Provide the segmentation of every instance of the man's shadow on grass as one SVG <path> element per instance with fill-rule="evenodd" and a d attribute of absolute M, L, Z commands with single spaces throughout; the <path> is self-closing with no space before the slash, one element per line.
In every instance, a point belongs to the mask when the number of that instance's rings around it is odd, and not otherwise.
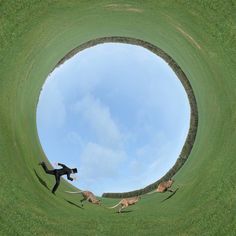
<path fill-rule="evenodd" d="M 64 199 L 65 201 L 72 205 L 77 207 L 81 209 L 85 209 L 84 208 L 75 203 L 68 200 Z"/>
<path fill-rule="evenodd" d="M 35 169 L 34 168 L 34 172 L 37 178 L 42 185 L 50 191 L 49 187 L 48 187 L 46 182 L 39 176 Z"/>

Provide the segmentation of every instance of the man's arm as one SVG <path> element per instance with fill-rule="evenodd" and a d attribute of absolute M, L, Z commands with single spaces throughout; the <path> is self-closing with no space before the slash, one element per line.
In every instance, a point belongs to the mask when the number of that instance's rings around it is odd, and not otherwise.
<path fill-rule="evenodd" d="M 71 181 L 73 181 L 73 178 L 70 177 L 70 173 L 67 173 L 67 179 Z"/>

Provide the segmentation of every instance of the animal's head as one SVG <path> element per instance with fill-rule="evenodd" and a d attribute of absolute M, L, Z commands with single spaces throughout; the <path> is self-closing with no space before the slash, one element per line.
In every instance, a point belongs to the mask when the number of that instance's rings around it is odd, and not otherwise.
<path fill-rule="evenodd" d="M 174 180 L 172 179 L 170 179 L 167 181 L 170 186 L 174 183 Z"/>

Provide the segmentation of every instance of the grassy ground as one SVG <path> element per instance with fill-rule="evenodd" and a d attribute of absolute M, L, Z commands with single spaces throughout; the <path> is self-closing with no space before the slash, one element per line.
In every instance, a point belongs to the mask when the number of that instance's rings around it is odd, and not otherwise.
<path fill-rule="evenodd" d="M 236 223 L 236 158 L 236 132 L 235 128 L 236 116 L 236 16 L 235 1 L 196 1 L 153 1 L 111 1 L 107 0 L 95 1 L 48 1 L 28 0 L 0 1 L 0 177 L 1 181 L 0 196 L 0 235 L 235 235 Z M 44 174 L 37 164 L 44 156 L 37 135 L 35 114 L 38 97 L 42 85 L 48 74 L 66 53 L 80 44 L 92 39 L 106 36 L 124 36 L 142 39 L 160 47 L 172 56 L 189 78 L 197 99 L 199 114 L 199 126 L 196 141 L 188 161 L 176 176 L 176 183 L 180 188 L 172 198 L 162 203 L 161 202 L 167 195 L 152 195 L 144 196 L 140 203 L 130 208 L 123 214 L 115 214 L 115 211 L 87 204 L 82 210 L 79 203 L 80 196 L 69 196 L 62 191 L 71 188 L 66 182 L 60 186 L 57 196 L 53 196 L 45 186 L 52 187 L 54 179 Z M 117 200 L 103 199 L 104 205 L 113 205 Z"/>

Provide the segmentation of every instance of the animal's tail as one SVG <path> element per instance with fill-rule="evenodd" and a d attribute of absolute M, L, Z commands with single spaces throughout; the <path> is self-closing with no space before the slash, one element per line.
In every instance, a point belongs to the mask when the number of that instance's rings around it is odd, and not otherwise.
<path fill-rule="evenodd" d="M 70 191 L 64 191 L 71 194 L 79 194 L 83 192 L 85 191 L 78 191 L 74 192 Z"/>
<path fill-rule="evenodd" d="M 119 202 L 119 203 L 111 207 L 107 207 L 107 208 L 112 209 L 120 205 L 121 202 Z"/>

